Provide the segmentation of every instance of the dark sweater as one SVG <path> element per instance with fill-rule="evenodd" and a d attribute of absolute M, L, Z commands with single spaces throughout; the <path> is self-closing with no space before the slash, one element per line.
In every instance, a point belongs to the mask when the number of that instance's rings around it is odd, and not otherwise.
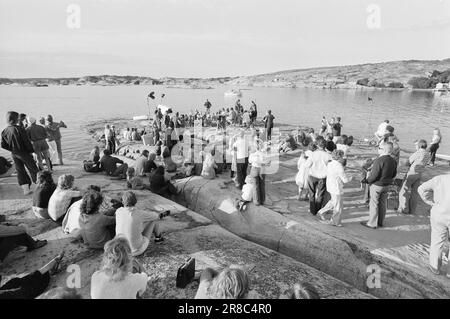
<path fill-rule="evenodd" d="M 34 192 L 33 197 L 33 204 L 31 204 L 35 207 L 42 208 L 44 209 L 49 207 L 48 206 L 49 200 L 53 193 L 56 188 L 56 184 L 52 186 L 43 188 L 44 187 L 38 186 Z"/>
<path fill-rule="evenodd" d="M 397 162 L 389 155 L 384 155 L 379 157 L 373 162 L 373 166 L 370 175 L 366 181 L 371 185 L 373 184 L 379 186 L 387 186 L 392 184 L 394 179 L 397 174 Z"/>
<path fill-rule="evenodd" d="M 15 154 L 33 153 L 34 151 L 33 147 L 29 138 L 24 128 L 14 125 L 10 125 L 4 129 L 1 135 L 2 136 L 1 147 Z"/>

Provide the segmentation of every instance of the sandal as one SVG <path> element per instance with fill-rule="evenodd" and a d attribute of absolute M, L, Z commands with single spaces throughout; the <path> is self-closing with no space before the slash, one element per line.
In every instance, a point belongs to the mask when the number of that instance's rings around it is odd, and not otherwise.
<path fill-rule="evenodd" d="M 171 212 L 169 211 L 171 210 L 167 210 L 159 214 L 159 218 L 162 219 L 165 217 L 169 216 Z"/>
<path fill-rule="evenodd" d="M 160 243 L 164 241 L 165 239 L 161 236 L 157 237 L 155 237 L 154 242 L 156 243 Z"/>

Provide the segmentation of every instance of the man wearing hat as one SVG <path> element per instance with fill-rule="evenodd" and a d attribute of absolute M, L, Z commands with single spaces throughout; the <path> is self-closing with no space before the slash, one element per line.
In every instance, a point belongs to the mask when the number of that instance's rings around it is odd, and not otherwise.
<path fill-rule="evenodd" d="M 45 159 L 48 171 L 52 171 L 52 164 L 50 158 L 49 146 L 46 141 L 47 135 L 46 129 L 42 126 L 36 124 L 36 119 L 30 116 L 28 120 L 29 121 L 29 125 L 26 129 L 27 134 L 31 141 L 33 146 L 34 151 L 36 155 L 39 169 L 43 171 L 42 159 Z"/>

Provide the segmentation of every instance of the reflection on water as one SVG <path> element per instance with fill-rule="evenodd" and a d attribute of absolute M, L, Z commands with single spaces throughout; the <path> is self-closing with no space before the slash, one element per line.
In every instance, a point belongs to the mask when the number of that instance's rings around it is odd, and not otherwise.
<path fill-rule="evenodd" d="M 317 89 L 254 88 L 242 90 L 243 95 L 240 99 L 244 107 L 248 108 L 252 100 L 258 104 L 258 117 L 263 116 L 266 110 L 271 109 L 278 123 L 299 124 L 319 128 L 321 117 L 341 116 L 343 125 L 343 132 L 357 137 L 368 136 L 374 132 L 380 122 L 388 118 L 394 126 L 404 148 L 411 149 L 413 140 L 420 138 L 430 140 L 433 128 L 440 127 L 444 139 L 439 153 L 450 154 L 450 102 L 448 98 L 438 96 L 432 92 L 412 91 L 325 90 Z M 96 86 L 24 87 L 0 86 L 0 113 L 2 114 L 11 109 L 38 117 L 53 114 L 56 120 L 64 120 L 69 127 L 63 131 L 63 142 L 65 151 L 86 151 L 95 143 L 87 136 L 80 133 L 80 128 L 87 122 L 115 117 L 123 117 L 130 118 L 135 115 L 147 114 L 146 96 L 151 91 L 155 91 L 156 99 L 152 101 L 151 108 L 160 103 L 170 106 L 183 113 L 196 108 L 202 110 L 207 97 L 213 104 L 212 110 L 216 110 L 220 107 L 230 107 L 234 105 L 236 98 L 224 97 L 224 92 L 231 88 L 225 87 L 210 90 L 202 89 L 172 89 L 159 86 L 127 86 L 105 87 Z M 164 99 L 160 98 L 162 92 L 166 94 Z M 373 101 L 367 101 L 370 96 Z"/>

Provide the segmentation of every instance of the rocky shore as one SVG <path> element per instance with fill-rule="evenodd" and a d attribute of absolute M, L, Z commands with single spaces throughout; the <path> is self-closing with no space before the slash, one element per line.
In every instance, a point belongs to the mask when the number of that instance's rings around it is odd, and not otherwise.
<path fill-rule="evenodd" d="M 372 90 L 380 88 L 398 90 L 399 85 L 403 89 L 410 89 L 409 80 L 414 77 L 426 77 L 435 70 L 443 71 L 450 69 L 450 59 L 425 61 L 421 60 L 413 60 L 338 66 L 288 70 L 259 75 L 206 78 L 188 78 L 166 77 L 160 78 L 141 76 L 102 75 L 64 78 L 26 78 L 22 79 L 10 78 L 0 78 L 0 85 L 36 86 L 37 87 L 74 85 L 79 86 L 84 85 L 103 86 L 126 85 L 163 85 L 169 88 L 198 89 L 208 89 L 222 86 L 249 87 L 304 88 L 333 89 L 359 89 Z M 368 83 L 373 83 L 373 87 L 365 85 L 357 85 L 358 81 L 366 78 Z M 390 88 L 390 83 L 395 83 L 392 88 Z"/>

